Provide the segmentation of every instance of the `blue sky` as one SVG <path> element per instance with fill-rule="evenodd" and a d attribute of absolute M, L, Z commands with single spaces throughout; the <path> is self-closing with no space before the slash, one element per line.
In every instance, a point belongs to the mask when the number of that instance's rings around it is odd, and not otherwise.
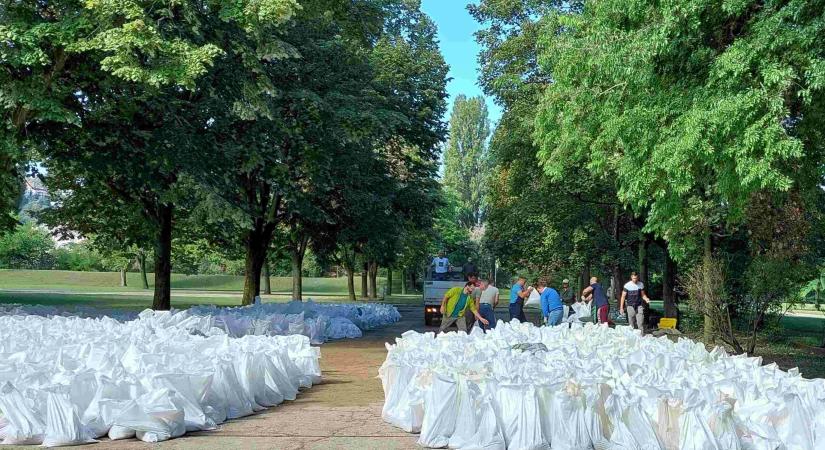
<path fill-rule="evenodd" d="M 474 32 L 479 29 L 479 25 L 472 17 L 466 9 L 467 0 L 422 0 L 422 10 L 428 14 L 437 24 L 441 50 L 450 68 L 449 74 L 452 79 L 448 85 L 448 91 L 450 95 L 450 107 L 445 119 L 449 120 L 449 112 L 452 108 L 452 100 L 461 93 L 470 96 L 484 95 L 477 83 L 478 75 L 478 65 L 477 58 L 480 47 L 475 41 Z M 491 98 L 486 98 L 491 124 L 496 124 L 501 115 L 501 108 L 494 104 Z"/>

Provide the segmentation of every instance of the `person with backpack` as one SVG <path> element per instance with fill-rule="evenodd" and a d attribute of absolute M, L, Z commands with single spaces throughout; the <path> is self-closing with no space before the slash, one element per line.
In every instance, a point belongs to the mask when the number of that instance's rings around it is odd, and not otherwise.
<path fill-rule="evenodd" d="M 650 305 L 650 300 L 644 289 L 644 284 L 640 281 L 637 273 L 632 271 L 630 280 L 624 285 L 620 299 L 620 314 L 627 314 L 628 322 L 632 328 L 641 330 L 643 335 L 645 332 L 645 316 L 644 311 L 646 306 Z"/>

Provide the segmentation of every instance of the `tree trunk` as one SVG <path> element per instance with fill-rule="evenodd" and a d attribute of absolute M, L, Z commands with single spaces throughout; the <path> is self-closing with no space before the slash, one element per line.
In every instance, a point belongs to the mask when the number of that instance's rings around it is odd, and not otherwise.
<path fill-rule="evenodd" d="M 149 289 L 149 285 L 148 281 L 146 263 L 146 253 L 142 250 L 138 251 L 137 260 L 139 268 L 142 284 L 143 289 Z"/>
<path fill-rule="evenodd" d="M 263 275 L 262 273 L 263 279 L 263 284 L 264 294 L 270 295 L 272 293 L 271 288 L 271 284 L 269 266 L 268 262 L 264 262 L 263 269 L 262 267 Z"/>
<path fill-rule="evenodd" d="M 407 286 L 408 278 L 407 274 L 406 267 L 402 267 L 401 272 L 401 294 L 406 296 L 407 292 Z"/>
<path fill-rule="evenodd" d="M 665 263 L 663 269 L 663 279 L 662 283 L 664 312 L 664 316 L 668 318 L 678 318 L 678 308 L 676 302 L 675 288 L 676 272 L 676 263 L 672 258 L 666 246 L 663 247 L 665 255 Z"/>
<path fill-rule="evenodd" d="M 303 251 L 293 251 L 291 256 L 292 276 L 292 299 L 302 301 L 302 269 L 304 256 Z"/>
<path fill-rule="evenodd" d="M 155 280 L 153 304 L 152 308 L 155 310 L 167 310 L 171 309 L 171 259 L 173 206 L 169 204 L 161 204 L 158 208 L 158 233 L 157 240 L 155 244 L 155 262 L 154 266 Z"/>
<path fill-rule="evenodd" d="M 716 333 L 712 318 L 709 314 L 705 314 L 704 321 L 704 331 L 703 335 L 705 344 L 709 344 L 711 345 L 715 344 L 716 338 L 715 340 Z M 710 264 L 712 257 L 712 243 L 710 230 L 706 230 L 704 238 L 703 252 L 704 264 Z M 714 305 L 709 304 L 712 300 L 709 298 L 702 299 L 706 312 L 711 311 Z"/>
<path fill-rule="evenodd" d="M 354 267 L 350 265 L 344 264 L 345 267 L 347 278 L 348 297 L 350 301 L 356 301 L 356 296 L 354 280 Z"/>
<path fill-rule="evenodd" d="M 622 284 L 621 283 L 622 278 L 620 269 L 618 264 L 614 264 L 611 271 L 611 297 L 610 302 L 618 307 L 617 300 L 621 294 L 620 293 Z"/>
<path fill-rule="evenodd" d="M 611 270 L 611 285 L 612 287 L 610 297 L 611 303 L 616 304 L 616 300 L 619 295 L 618 292 L 621 281 L 621 275 L 618 261 L 613 263 Z M 612 228 L 612 236 L 615 242 L 619 245 L 619 224 L 620 210 L 617 204 L 614 208 L 614 214 Z"/>
<path fill-rule="evenodd" d="M 261 223 L 257 223 L 253 229 L 248 231 L 246 239 L 245 276 L 244 287 L 242 301 L 242 305 L 250 305 L 254 303 L 255 297 L 260 295 L 261 274 L 267 255 L 268 248 L 271 242 L 271 237 L 272 233 Z"/>
<path fill-rule="evenodd" d="M 385 292 L 385 296 L 391 296 L 393 291 L 392 292 L 393 276 L 393 272 L 392 268 L 387 267 L 387 272 L 386 285 Z"/>
<path fill-rule="evenodd" d="M 368 299 L 368 284 L 367 280 L 368 276 L 368 263 L 364 262 L 361 274 L 361 299 Z"/>
<path fill-rule="evenodd" d="M 121 268 L 120 271 L 120 286 L 123 287 L 127 287 L 127 285 L 126 268 Z"/>
<path fill-rule="evenodd" d="M 579 279 L 579 286 L 577 296 L 578 297 L 585 288 L 589 286 L 590 274 L 590 267 L 588 262 L 582 269 Z"/>
<path fill-rule="evenodd" d="M 414 291 L 417 289 L 417 274 L 415 270 L 414 270 L 410 272 L 411 289 Z"/>
<path fill-rule="evenodd" d="M 648 234 L 643 234 L 639 243 L 638 254 L 638 272 L 639 280 L 644 283 L 650 294 L 648 283 L 649 277 L 648 251 L 651 238 Z"/>
<path fill-rule="evenodd" d="M 368 291 L 370 299 L 377 299 L 377 278 L 378 266 L 377 262 L 371 261 L 369 267 L 369 282 Z"/>

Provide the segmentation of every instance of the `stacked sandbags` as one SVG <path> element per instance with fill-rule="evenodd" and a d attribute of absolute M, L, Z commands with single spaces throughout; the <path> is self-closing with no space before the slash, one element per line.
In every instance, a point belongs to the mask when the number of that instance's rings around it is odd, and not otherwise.
<path fill-rule="evenodd" d="M 730 356 L 720 349 L 708 352 L 703 345 L 689 340 L 646 337 L 627 327 L 610 328 L 589 323 L 582 326 L 537 327 L 516 322 L 502 323 L 486 335 L 476 328 L 468 335 L 462 332 L 441 334 L 408 332 L 387 348 L 389 353 L 379 372 L 385 391 L 384 420 L 409 432 L 420 432 L 419 444 L 428 447 L 503 449 L 580 449 L 603 448 L 640 449 L 785 449 L 811 450 L 825 448 L 825 379 L 803 379 L 797 370 L 782 371 L 774 364 L 762 366 L 760 357 Z"/>
<path fill-rule="evenodd" d="M 115 439 L 136 437 L 148 442 L 158 442 L 179 436 L 188 431 L 213 429 L 226 420 L 244 416 L 295 398 L 300 389 L 309 387 L 320 380 L 319 351 L 303 336 L 246 336 L 235 339 L 213 327 L 208 335 L 170 324 L 171 313 L 161 316 L 124 322 L 107 318 L 93 319 L 73 317 L 24 315 L 0 317 L 0 439 L 3 444 L 58 446 L 85 443 L 104 436 Z"/>
<path fill-rule="evenodd" d="M 271 335 L 302 334 L 309 337 L 313 343 L 319 344 L 331 339 L 356 338 L 363 336 L 361 332 L 389 325 L 400 320 L 401 316 L 395 306 L 383 304 L 328 304 L 324 303 L 294 301 L 286 303 L 266 303 L 240 307 L 196 306 L 186 310 L 181 320 L 191 316 L 208 317 L 214 319 L 211 325 L 221 329 L 234 336 L 250 334 L 259 335 Z"/>
<path fill-rule="evenodd" d="M 401 315 L 394 306 L 383 304 L 328 304 L 324 303 L 293 301 L 286 303 L 266 303 L 239 307 L 197 306 L 188 309 L 156 312 L 149 310 L 139 313 L 133 311 L 113 309 L 98 309 L 82 306 L 61 308 L 42 305 L 0 305 L 0 316 L 14 315 L 27 315 L 96 318 L 107 317 L 122 321 L 130 321 L 140 317 L 144 322 L 151 323 L 156 327 L 176 326 L 206 334 L 213 328 L 221 330 L 233 338 L 249 335 L 281 336 L 296 334 L 307 336 L 313 344 L 323 344 L 326 340 L 362 337 L 362 332 L 389 325 L 400 320 Z"/>

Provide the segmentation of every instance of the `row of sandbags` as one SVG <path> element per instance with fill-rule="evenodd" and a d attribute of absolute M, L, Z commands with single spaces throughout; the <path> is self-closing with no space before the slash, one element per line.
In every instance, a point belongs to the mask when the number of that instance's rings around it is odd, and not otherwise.
<path fill-rule="evenodd" d="M 295 301 L 284 303 L 265 303 L 239 307 L 195 306 L 185 311 L 185 315 L 211 318 L 214 325 L 234 336 L 250 334 L 260 335 L 303 334 L 309 337 L 313 343 L 322 343 L 329 339 L 357 338 L 362 336 L 362 331 L 378 328 L 400 321 L 401 315 L 393 305 L 372 303 L 358 304 L 335 304 Z"/>
<path fill-rule="evenodd" d="M 321 344 L 331 339 L 358 338 L 362 336 L 362 331 L 374 329 L 399 321 L 401 316 L 395 306 L 384 304 L 331 304 L 311 302 L 292 301 L 287 303 L 268 303 L 239 307 L 197 306 L 188 309 L 154 313 L 150 309 L 139 314 L 143 320 L 150 320 L 153 315 L 158 316 L 155 320 L 168 326 L 176 326 L 180 323 L 187 323 L 190 327 L 197 325 L 200 331 L 206 333 L 212 326 L 221 329 L 232 337 L 239 337 L 247 335 L 286 335 L 299 334 L 309 337 L 312 344 Z M 122 321 L 135 320 L 139 315 L 137 311 L 110 309 L 99 309 L 83 306 L 68 308 L 43 305 L 0 305 L 0 316 L 15 315 L 64 316 L 69 317 L 74 316 L 92 318 L 109 317 Z M 204 320 L 192 320 L 193 316 Z"/>
<path fill-rule="evenodd" d="M 320 381 L 319 348 L 310 346 L 309 338 L 301 335 L 281 336 L 248 336 L 233 338 L 216 328 L 202 333 L 183 327 L 163 325 L 152 318 L 121 322 L 106 317 L 97 319 L 55 316 L 20 315 L 0 317 L 0 440 L 4 444 L 58 446 L 88 443 L 105 436 L 111 439 L 137 438 L 147 442 L 157 442 L 180 436 L 189 431 L 214 429 L 222 422 L 247 415 L 295 398 L 299 391 Z"/>
<path fill-rule="evenodd" d="M 426 447 L 468 449 L 636 449 L 701 450 L 756 449 L 813 450 L 825 448 L 825 379 L 804 379 L 797 370 L 782 371 L 774 364 L 763 365 L 760 358 L 728 355 L 720 348 L 708 352 L 702 344 L 681 338 L 677 343 L 665 338 L 644 337 L 628 327 L 610 328 L 598 325 L 541 327 L 516 322 L 500 324 L 486 335 L 476 328 L 468 335 L 463 332 L 442 334 L 407 332 L 392 345 L 387 344 L 388 355 L 379 372 L 385 393 L 382 419 L 408 432 L 420 433 L 419 444 Z"/>

